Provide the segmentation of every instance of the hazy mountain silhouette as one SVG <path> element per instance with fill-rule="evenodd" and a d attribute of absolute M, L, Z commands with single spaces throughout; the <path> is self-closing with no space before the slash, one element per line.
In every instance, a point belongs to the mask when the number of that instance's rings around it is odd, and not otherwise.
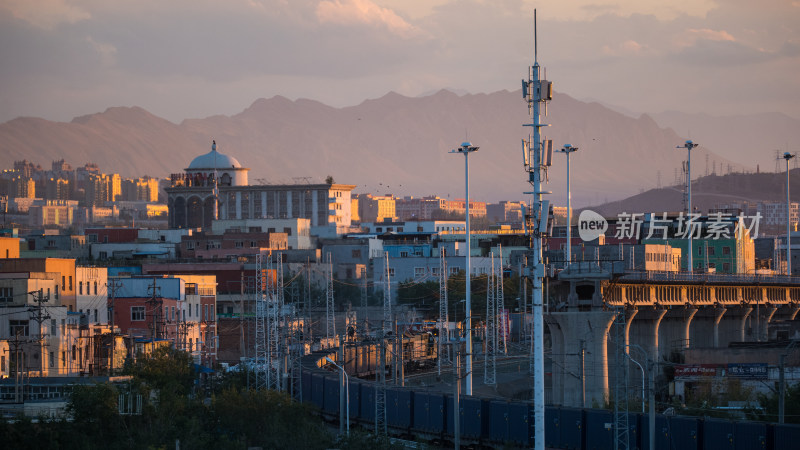
<path fill-rule="evenodd" d="M 785 202 L 785 173 L 733 173 L 720 176 L 712 175 L 699 177 L 692 182 L 692 208 L 704 213 L 719 205 L 743 201 L 756 202 L 760 201 Z M 637 213 L 648 213 L 679 212 L 685 209 L 683 202 L 683 185 L 649 190 L 620 200 L 592 206 L 588 208 L 606 217 L 616 217 L 620 212 Z M 792 169 L 790 173 L 791 199 L 796 202 L 800 197 L 800 169 Z"/>
<path fill-rule="evenodd" d="M 217 140 L 220 152 L 236 157 L 250 172 L 251 183 L 291 183 L 299 177 L 320 183 L 329 174 L 338 182 L 358 185 L 355 191 L 417 196 L 435 194 L 451 198 L 464 197 L 464 158 L 447 153 L 466 139 L 482 148 L 470 157 L 471 197 L 487 201 L 525 198 L 521 193 L 530 190 L 522 165 L 521 139 L 528 136 L 528 111 L 519 91 L 501 91 L 489 94 L 460 95 L 444 90 L 429 96 L 412 98 L 393 93 L 347 108 L 334 108 L 312 100 L 292 101 L 279 96 L 258 100 L 238 115 L 188 119 L 177 125 L 138 108 L 110 108 L 104 112 L 76 118 L 68 124 L 33 118 L 19 118 L 0 125 L 0 151 L 9 169 L 13 160 L 29 159 L 49 169 L 50 161 L 63 158 L 76 167 L 88 162 L 97 163 L 104 172 L 117 172 L 127 177 L 146 175 L 161 177 L 183 170 L 195 156 L 209 152 L 212 138 Z M 548 109 L 546 136 L 554 141 L 555 149 L 568 143 L 581 149 L 571 157 L 574 205 L 585 205 L 622 197 L 642 189 L 673 184 L 686 151 L 674 148 L 685 140 L 670 129 L 662 129 L 647 114 L 634 119 L 595 103 L 580 102 L 564 94 L 556 94 Z M 564 156 L 555 153 L 549 177 L 554 200 L 561 203 L 566 197 L 565 164 Z M 722 167 L 730 163 L 722 152 L 708 154 Z M 693 152 L 693 162 L 704 161 L 707 150 L 701 146 Z"/>

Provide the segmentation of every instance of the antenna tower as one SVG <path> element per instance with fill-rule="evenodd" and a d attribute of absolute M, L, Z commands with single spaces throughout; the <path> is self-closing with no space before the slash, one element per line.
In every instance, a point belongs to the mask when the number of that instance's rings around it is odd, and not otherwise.
<path fill-rule="evenodd" d="M 268 282 L 269 272 L 264 269 L 265 261 L 269 266 L 269 255 L 260 252 L 256 256 L 256 286 L 255 293 L 256 315 L 255 319 L 256 325 L 254 351 L 255 349 L 255 361 L 254 368 L 255 381 L 254 385 L 255 389 L 263 389 L 268 387 L 267 372 L 267 367 L 269 360 L 269 353 L 267 345 L 267 331 L 266 327 L 268 287 Z"/>
<path fill-rule="evenodd" d="M 336 334 L 335 327 L 335 310 L 333 284 L 333 273 L 331 255 L 329 252 L 327 256 L 328 267 L 326 295 L 326 336 L 329 346 L 333 346 L 333 342 L 335 339 Z"/>
<path fill-rule="evenodd" d="M 496 300 L 500 341 L 502 339 L 503 353 L 507 355 L 507 338 L 509 330 L 508 329 L 508 317 L 504 305 L 503 267 L 502 246 L 498 245 L 499 251 L 498 265 L 499 275 L 496 280 Z"/>
<path fill-rule="evenodd" d="M 543 258 L 542 237 L 547 232 L 548 209 L 547 202 L 543 202 L 542 179 L 542 155 L 541 128 L 547 125 L 540 122 L 540 108 L 544 106 L 546 115 L 546 103 L 552 99 L 552 85 L 550 81 L 541 79 L 538 58 L 538 46 L 536 32 L 536 10 L 534 10 L 534 32 L 535 60 L 534 65 L 529 68 L 527 80 L 522 80 L 522 95 L 528 106 L 531 123 L 525 125 L 533 128 L 532 142 L 529 140 L 524 148 L 527 152 L 523 155 L 525 161 L 532 161 L 530 165 L 525 164 L 525 169 L 528 173 L 528 181 L 531 185 L 533 198 L 530 211 L 525 218 L 528 222 L 526 228 L 530 241 L 528 264 L 525 269 L 525 277 L 532 279 L 533 289 L 532 307 L 533 319 L 531 365 L 534 369 L 533 383 L 534 421 L 534 450 L 544 450 L 545 433 L 544 426 L 544 398 L 543 299 L 543 282 L 545 267 Z M 533 151 L 532 159 L 527 153 L 532 147 Z"/>
<path fill-rule="evenodd" d="M 630 442 L 628 418 L 628 366 L 629 366 L 627 349 L 625 339 L 626 317 L 626 312 L 624 306 L 619 307 L 613 325 L 615 332 L 616 354 L 614 384 L 614 431 L 615 441 L 614 450 L 630 450 Z"/>
<path fill-rule="evenodd" d="M 267 332 L 268 341 L 267 388 L 275 390 L 281 390 L 281 365 L 282 357 L 281 347 L 282 327 L 280 326 L 281 316 L 281 312 L 283 308 L 283 272 L 282 255 L 278 252 L 275 268 L 275 278 L 274 282 L 269 284 L 271 289 L 268 290 L 267 303 L 267 319 L 268 323 Z M 269 255 L 270 267 L 272 262 L 271 255 Z"/>
<path fill-rule="evenodd" d="M 495 270 L 494 253 L 491 256 L 491 270 L 487 277 L 487 291 L 485 329 L 486 336 L 485 343 L 484 385 L 496 385 L 496 372 L 497 332 L 497 316 L 496 318 L 497 307 L 495 303 L 496 285 L 496 274 Z"/>
<path fill-rule="evenodd" d="M 445 357 L 445 350 L 444 352 L 445 343 L 449 340 L 448 331 L 448 325 L 449 321 L 448 314 L 448 305 L 449 307 L 447 288 L 447 274 L 446 251 L 444 247 L 440 247 L 439 283 L 440 290 L 439 305 L 439 331 L 438 338 L 437 361 L 438 374 L 441 375 L 441 370 Z"/>
<path fill-rule="evenodd" d="M 385 274 L 383 294 L 383 324 L 384 334 L 387 334 L 391 330 L 392 318 L 391 302 L 390 283 L 390 279 L 389 256 L 388 252 L 384 252 Z"/>

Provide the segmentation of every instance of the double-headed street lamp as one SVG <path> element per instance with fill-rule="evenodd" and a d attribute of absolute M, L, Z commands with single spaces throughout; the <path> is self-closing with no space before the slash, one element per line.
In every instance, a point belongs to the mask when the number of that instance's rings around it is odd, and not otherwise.
<path fill-rule="evenodd" d="M 466 197 L 465 201 L 466 235 L 466 316 L 465 320 L 466 342 L 465 368 L 467 373 L 465 383 L 465 395 L 472 396 L 472 357 L 471 314 L 471 292 L 470 281 L 471 277 L 470 244 L 470 219 L 469 196 L 469 167 L 468 158 L 470 153 L 478 151 L 479 147 L 473 145 L 469 142 L 463 142 L 459 148 L 450 151 L 450 153 L 456 153 L 465 155 L 465 183 Z"/>
<path fill-rule="evenodd" d="M 691 192 L 691 150 L 699 145 L 690 140 L 686 140 L 683 146 L 678 146 L 675 148 L 686 148 L 687 152 L 687 199 L 688 203 L 687 216 L 688 214 L 687 220 L 691 220 L 693 211 L 692 209 Z M 687 268 L 690 273 L 694 273 L 693 262 L 692 233 L 690 230 L 688 242 L 688 249 Z"/>
<path fill-rule="evenodd" d="M 343 423 L 346 421 L 346 436 L 349 436 L 349 427 L 350 423 L 349 416 L 349 378 L 344 368 L 334 362 L 331 358 L 326 356 L 325 358 L 327 362 L 338 368 L 341 372 L 344 386 L 340 387 L 340 432 L 344 431 Z M 344 406 L 345 410 L 343 415 L 341 410 Z M 342 396 L 346 396 L 346 401 Z"/>
<path fill-rule="evenodd" d="M 789 161 L 797 155 L 785 152 L 783 157 L 786 161 L 786 205 L 787 225 L 786 248 L 786 272 L 787 276 L 791 276 L 792 273 L 791 268 L 791 221 L 790 205 L 789 174 Z"/>
<path fill-rule="evenodd" d="M 567 158 L 567 184 L 568 198 L 567 221 L 567 235 L 566 258 L 566 268 L 571 262 L 571 195 L 570 172 L 570 154 L 578 150 L 578 147 L 574 147 L 567 143 L 563 148 L 557 151 L 565 154 Z"/>

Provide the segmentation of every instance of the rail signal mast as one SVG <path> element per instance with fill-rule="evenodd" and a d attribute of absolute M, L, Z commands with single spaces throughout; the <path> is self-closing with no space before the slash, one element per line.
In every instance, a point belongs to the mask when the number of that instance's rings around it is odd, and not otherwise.
<path fill-rule="evenodd" d="M 544 450 L 544 400 L 543 301 L 543 280 L 545 273 L 543 258 L 542 237 L 547 231 L 549 201 L 543 201 L 542 196 L 551 192 L 542 191 L 542 171 L 546 169 L 552 154 L 552 143 L 544 144 L 541 137 L 541 128 L 547 125 L 540 122 L 542 105 L 546 109 L 547 102 L 552 99 L 552 83 L 541 78 L 538 56 L 536 29 L 536 13 L 534 10 L 534 42 L 535 52 L 534 65 L 529 67 L 528 80 L 522 80 L 522 95 L 528 106 L 531 123 L 523 125 L 533 127 L 533 135 L 527 142 L 523 142 L 523 155 L 525 162 L 525 169 L 528 173 L 528 180 L 532 187 L 533 202 L 529 213 L 524 220 L 528 222 L 525 228 L 530 237 L 531 250 L 525 275 L 533 280 L 533 295 L 532 302 L 533 324 L 532 336 L 533 346 L 532 363 L 534 375 L 533 385 L 534 409 L 534 450 Z"/>

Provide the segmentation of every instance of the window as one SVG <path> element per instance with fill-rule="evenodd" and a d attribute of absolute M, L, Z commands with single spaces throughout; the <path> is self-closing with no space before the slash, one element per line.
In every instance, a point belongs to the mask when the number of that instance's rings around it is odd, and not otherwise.
<path fill-rule="evenodd" d="M 96 309 L 93 310 L 94 316 L 94 322 L 98 322 L 98 310 Z"/>
<path fill-rule="evenodd" d="M 94 295 L 97 295 L 98 291 L 98 284 L 96 280 L 94 283 Z M 87 289 L 88 291 L 88 286 Z"/>
<path fill-rule="evenodd" d="M 415 267 L 414 270 L 414 274 L 415 278 L 417 278 L 425 276 L 425 273 L 426 271 L 424 267 Z"/>
<path fill-rule="evenodd" d="M 10 336 L 29 336 L 29 321 L 25 320 L 9 320 L 9 324 Z"/>
<path fill-rule="evenodd" d="M 62 279 L 61 290 L 65 290 L 66 288 L 66 277 L 62 275 Z"/>
<path fill-rule="evenodd" d="M 49 367 L 53 368 L 56 364 L 55 363 L 55 355 L 53 351 L 50 351 L 49 354 Z"/>
<path fill-rule="evenodd" d="M 79 289 L 79 295 L 83 295 L 83 281 L 79 281 L 78 285 Z"/>
<path fill-rule="evenodd" d="M 70 291 L 73 290 L 73 278 L 71 275 L 68 277 L 69 283 L 69 289 Z"/>
<path fill-rule="evenodd" d="M 401 251 L 400 253 L 400 257 L 408 257 L 408 251 Z"/>
<path fill-rule="evenodd" d="M 351 255 L 352 253 L 352 258 L 361 258 L 361 250 L 359 249 L 353 249 Z"/>
<path fill-rule="evenodd" d="M 395 275 L 395 269 L 390 267 L 389 270 L 389 275 L 390 277 Z"/>
<path fill-rule="evenodd" d="M 199 306 L 199 304 L 194 305 L 196 306 L 195 310 L 195 314 L 199 320 L 200 317 Z"/>
<path fill-rule="evenodd" d="M 187 241 L 186 244 L 187 251 L 188 250 L 194 250 L 195 248 L 195 242 L 191 241 Z"/>
<path fill-rule="evenodd" d="M 707 252 L 709 256 L 714 256 L 715 254 L 715 248 L 713 247 L 708 247 L 708 251 Z"/>
<path fill-rule="evenodd" d="M 108 259 L 108 253 L 105 251 L 100 251 L 98 257 L 100 259 Z"/>
<path fill-rule="evenodd" d="M 54 337 L 57 333 L 57 323 L 56 319 L 51 319 L 50 335 Z"/>
<path fill-rule="evenodd" d="M 450 273 L 451 275 L 455 275 L 458 274 L 459 270 L 457 267 L 451 267 L 450 269 Z"/>
<path fill-rule="evenodd" d="M 172 306 L 171 309 L 171 320 L 175 320 L 175 306 Z"/>
<path fill-rule="evenodd" d="M 729 255 L 731 251 L 730 247 L 728 246 L 724 246 L 722 249 L 723 255 Z"/>
<path fill-rule="evenodd" d="M 723 263 L 723 272 L 728 273 L 729 273 L 731 269 L 730 268 L 730 263 Z"/>
<path fill-rule="evenodd" d="M 143 306 L 135 306 L 131 307 L 131 320 L 134 321 L 144 321 L 145 319 L 145 307 Z"/>
<path fill-rule="evenodd" d="M 283 232 L 287 234 L 287 236 L 291 236 L 292 235 L 292 231 L 291 227 L 285 227 Z"/>
<path fill-rule="evenodd" d="M 250 247 L 252 248 L 256 248 L 257 246 L 257 242 L 255 241 L 250 241 Z"/>
<path fill-rule="evenodd" d="M 243 241 L 236 241 L 235 244 L 235 248 L 243 248 Z"/>
<path fill-rule="evenodd" d="M 13 287 L 0 287 L 0 302 L 12 302 L 13 300 Z"/>

